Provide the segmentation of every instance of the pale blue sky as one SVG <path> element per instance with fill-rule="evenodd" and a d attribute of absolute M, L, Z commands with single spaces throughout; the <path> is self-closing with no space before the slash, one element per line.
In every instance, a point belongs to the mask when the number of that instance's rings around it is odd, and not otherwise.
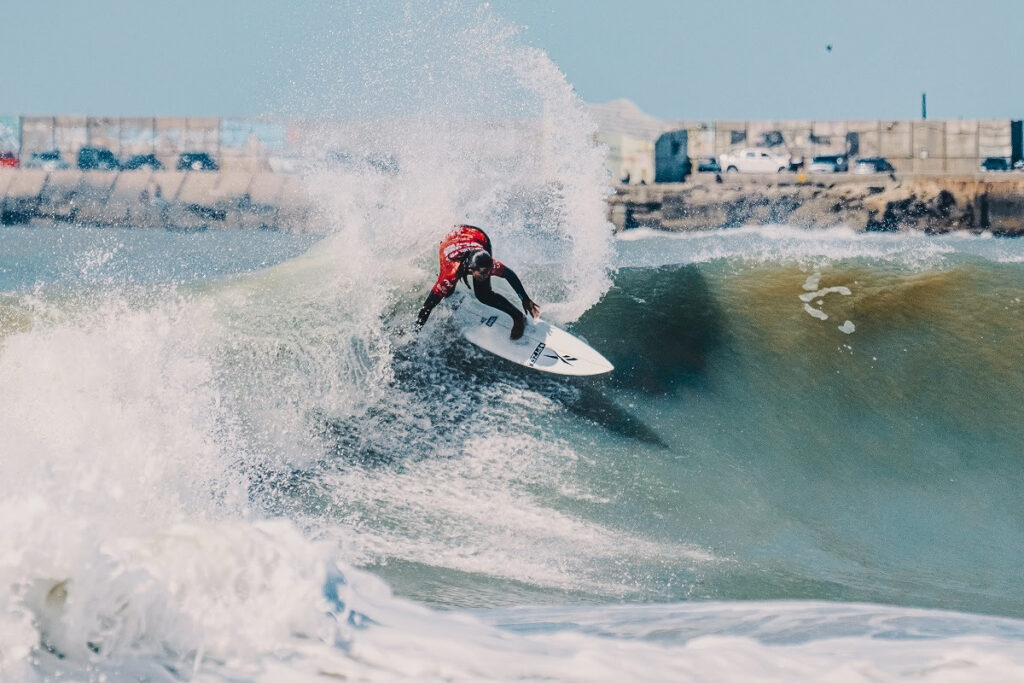
<path fill-rule="evenodd" d="M 918 118 L 922 91 L 928 93 L 928 118 L 1024 118 L 1023 53 L 1018 36 L 1024 21 L 1024 2 L 947 0 L 780 1 L 750 0 L 491 0 L 491 11 L 523 27 L 522 40 L 549 53 L 584 99 L 593 102 L 628 97 L 649 113 L 666 118 L 711 119 L 800 118 L 811 119 Z M 411 6 L 414 14 L 429 14 L 430 2 L 370 2 L 314 0 L 0 0 L 0 114 L 187 115 L 232 116 L 323 108 L 315 95 L 325 63 L 336 63 L 366 49 L 366 24 Z"/>

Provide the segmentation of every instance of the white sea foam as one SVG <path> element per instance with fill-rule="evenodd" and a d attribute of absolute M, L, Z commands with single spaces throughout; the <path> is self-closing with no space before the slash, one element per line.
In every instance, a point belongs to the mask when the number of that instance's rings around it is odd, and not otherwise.
<path fill-rule="evenodd" d="M 808 277 L 803 285 L 803 289 L 807 291 L 814 291 L 818 289 L 821 276 L 821 273 L 816 271 L 816 272 L 809 276 Z"/>
<path fill-rule="evenodd" d="M 87 660 L 90 675 L 171 680 L 199 675 L 205 680 L 317 680 L 325 676 L 366 680 L 536 680 L 594 681 L 643 680 L 926 680 L 1015 680 L 1024 670 L 1021 622 L 923 610 L 813 603 L 721 603 L 616 607 L 536 608 L 438 613 L 392 597 L 382 583 L 357 571 L 323 562 L 312 553 L 282 544 L 259 556 L 266 567 L 276 570 L 272 580 L 248 575 L 218 553 L 199 563 L 187 544 L 184 563 L 170 562 L 173 545 L 146 566 L 154 571 L 113 582 L 122 612 L 106 634 L 129 636 L 119 646 L 86 656 L 72 652 L 62 661 L 43 653 L 35 669 L 9 667 L 5 673 L 24 674 L 21 680 L 75 676 Z M 252 610 L 252 619 L 223 640 L 204 638 L 206 629 L 219 630 L 217 620 L 239 608 Z M 175 578 L 200 569 L 212 580 L 192 596 L 179 595 Z M 148 599 L 147 620 L 125 623 L 123 607 Z M 285 529 L 266 529 L 278 544 L 290 535 Z M 141 597 L 124 588 L 151 582 Z M 187 629 L 174 624 L 175 619 L 185 620 Z"/>
<path fill-rule="evenodd" d="M 829 319 L 829 315 L 819 308 L 812 306 L 810 302 L 817 299 L 816 303 L 820 307 L 823 303 L 822 298 L 828 294 L 837 293 L 846 296 L 853 294 L 848 287 L 842 286 L 835 286 L 818 289 L 818 282 L 821 274 L 816 273 L 807 279 L 803 287 L 805 290 L 810 289 L 815 291 L 808 291 L 799 295 L 799 299 L 803 302 L 803 309 L 811 316 L 823 321 Z M 848 333 L 846 329 L 847 325 L 853 325 L 849 321 L 838 329 Z"/>
<path fill-rule="evenodd" d="M 806 312 L 813 317 L 822 320 L 827 320 L 829 317 L 825 312 L 819 309 L 815 308 L 808 303 L 805 303 L 803 307 Z"/>
<path fill-rule="evenodd" d="M 937 236 L 920 233 L 867 233 L 846 228 L 806 229 L 787 226 L 771 225 L 690 232 L 674 233 L 643 228 L 617 233 L 621 265 L 643 267 L 672 264 L 706 263 L 719 260 L 734 259 L 758 263 L 793 262 L 816 270 L 823 264 L 841 259 L 864 258 L 896 263 L 906 267 L 925 269 L 938 267 L 949 257 L 956 254 L 973 254 L 994 261 L 1015 261 L 1021 257 L 1022 246 L 1015 241 L 993 240 L 980 236 L 959 234 Z"/>

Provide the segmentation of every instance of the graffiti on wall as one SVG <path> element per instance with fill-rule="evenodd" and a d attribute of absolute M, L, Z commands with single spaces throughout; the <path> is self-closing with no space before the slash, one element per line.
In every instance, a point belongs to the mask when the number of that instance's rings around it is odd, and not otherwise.
<path fill-rule="evenodd" d="M 20 121 L 19 117 L 5 116 L 0 116 L 0 152 L 17 152 L 20 148 Z"/>

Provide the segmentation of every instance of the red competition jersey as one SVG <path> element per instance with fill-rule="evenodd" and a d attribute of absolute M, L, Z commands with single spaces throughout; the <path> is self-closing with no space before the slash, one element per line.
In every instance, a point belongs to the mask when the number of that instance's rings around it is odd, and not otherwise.
<path fill-rule="evenodd" d="M 442 241 L 439 249 L 440 273 L 436 282 L 432 289 L 433 293 L 441 297 L 448 297 L 454 292 L 459 276 L 459 270 L 463 258 L 470 252 L 483 249 L 491 253 L 491 247 L 489 239 L 483 231 L 473 226 L 459 225 L 448 233 Z M 492 257 L 493 263 L 491 275 L 501 277 L 505 277 L 505 266 L 499 261 Z"/>

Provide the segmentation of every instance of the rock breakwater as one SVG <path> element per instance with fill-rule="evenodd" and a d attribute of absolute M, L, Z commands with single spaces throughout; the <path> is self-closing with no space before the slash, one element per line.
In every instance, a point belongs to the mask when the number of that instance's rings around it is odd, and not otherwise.
<path fill-rule="evenodd" d="M 937 233 L 962 230 L 1007 235 L 1024 235 L 1024 174 L 1009 173 L 997 178 L 980 175 L 863 176 L 844 174 L 824 176 L 785 174 L 777 176 L 699 176 L 684 183 L 621 187 L 608 199 L 609 217 L 619 230 L 642 227 L 678 231 L 701 230 L 744 225 L 783 224 L 811 228 L 844 226 L 856 229 L 882 231 L 915 230 Z"/>

